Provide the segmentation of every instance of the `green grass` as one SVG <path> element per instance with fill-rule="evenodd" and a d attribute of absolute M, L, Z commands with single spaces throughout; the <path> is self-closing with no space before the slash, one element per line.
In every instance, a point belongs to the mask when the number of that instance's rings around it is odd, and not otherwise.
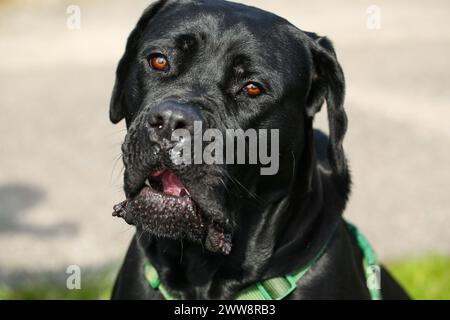
<path fill-rule="evenodd" d="M 104 275 L 95 277 L 89 277 L 81 283 L 81 288 L 72 290 L 67 289 L 65 283 L 58 284 L 47 282 L 43 280 L 39 280 L 34 282 L 29 282 L 13 288 L 4 285 L 0 285 L 0 299 L 7 300 L 33 300 L 40 299 L 51 300 L 55 299 L 72 300 L 100 300 L 109 299 L 110 297 L 115 276 L 114 272 L 108 271 Z"/>
<path fill-rule="evenodd" d="M 399 260 L 391 263 L 387 263 L 388 269 L 407 291 L 413 299 L 427 300 L 431 299 L 436 300 L 450 300 L 450 257 L 438 256 L 430 256 L 426 257 L 422 257 Z"/>
<path fill-rule="evenodd" d="M 403 286 L 413 299 L 445 299 L 450 300 L 450 257 L 436 256 L 429 256 L 425 257 L 403 259 L 386 264 L 388 268 L 394 276 Z M 82 282 L 82 288 L 79 290 L 68 290 L 63 282 L 59 285 L 41 280 L 36 281 L 23 284 L 14 288 L 0 285 L 0 299 L 109 299 L 116 271 L 103 271 L 102 276 L 90 276 Z"/>

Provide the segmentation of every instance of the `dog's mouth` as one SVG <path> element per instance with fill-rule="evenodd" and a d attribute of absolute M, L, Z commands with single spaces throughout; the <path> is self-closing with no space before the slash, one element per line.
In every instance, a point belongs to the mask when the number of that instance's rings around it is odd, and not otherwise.
<path fill-rule="evenodd" d="M 188 190 L 174 173 L 166 168 L 160 168 L 151 171 L 139 192 L 118 204 L 113 207 L 113 216 L 117 216 L 123 218 L 127 223 L 141 227 L 146 231 L 158 237 L 163 237 L 173 239 L 182 239 L 184 238 L 196 243 L 203 244 L 205 248 L 212 252 L 222 253 L 226 255 L 230 253 L 231 249 L 231 235 L 225 231 L 224 227 L 207 219 L 196 204 Z"/>
<path fill-rule="evenodd" d="M 190 200 L 190 194 L 186 187 L 183 185 L 176 175 L 167 169 L 163 168 L 151 172 L 149 176 L 145 181 L 145 185 L 149 188 L 164 195 L 169 196 L 177 197 L 178 198 L 183 197 Z"/>

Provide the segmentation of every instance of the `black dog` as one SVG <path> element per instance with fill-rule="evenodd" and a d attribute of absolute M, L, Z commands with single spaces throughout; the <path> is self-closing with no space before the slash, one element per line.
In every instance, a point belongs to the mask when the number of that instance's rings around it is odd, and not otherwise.
<path fill-rule="evenodd" d="M 160 0 L 147 9 L 128 38 L 125 52 L 117 67 L 117 77 L 111 101 L 110 118 L 113 124 L 125 119 L 128 130 L 122 149 L 125 168 L 124 187 L 127 199 L 115 207 L 115 213 L 137 228 L 114 288 L 113 299 L 161 299 L 163 295 L 149 285 L 144 274 L 144 264 L 150 262 L 158 272 L 161 283 L 171 296 L 181 299 L 229 299 L 256 282 L 292 273 L 309 263 L 324 249 L 323 254 L 300 281 L 288 299 L 369 299 L 361 249 L 341 218 L 350 192 L 350 179 L 342 144 L 347 125 L 344 109 L 344 77 L 330 41 L 313 33 L 303 32 L 278 16 L 252 7 L 219 0 L 190 0 L 182 1 Z M 169 154 L 174 145 L 170 139 L 172 130 L 182 128 L 192 132 L 194 121 L 201 121 L 204 128 L 279 129 L 279 169 L 276 175 L 260 175 L 260 165 L 174 165 Z M 382 267 L 381 272 L 381 289 L 383 298 L 407 298 L 406 294 Z M 329 139 L 313 129 L 313 118 L 326 100 L 329 122 Z"/>

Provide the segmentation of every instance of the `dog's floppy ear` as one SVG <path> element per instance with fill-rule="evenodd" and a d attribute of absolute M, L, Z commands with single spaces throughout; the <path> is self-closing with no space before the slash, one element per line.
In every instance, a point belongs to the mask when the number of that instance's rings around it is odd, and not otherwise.
<path fill-rule="evenodd" d="M 306 33 L 311 40 L 310 47 L 312 56 L 313 68 L 312 81 L 310 91 L 307 100 L 307 115 L 312 117 L 320 110 L 325 100 L 326 101 L 329 126 L 329 133 L 328 156 L 333 171 L 339 174 L 347 172 L 347 166 L 342 144 L 347 128 L 347 117 L 344 109 L 345 83 L 343 72 L 337 60 L 333 46 L 330 40 L 325 37 L 320 37 L 313 33 Z"/>
<path fill-rule="evenodd" d="M 165 4 L 168 0 L 160 0 L 154 3 L 153 3 L 146 9 L 133 30 L 129 35 L 124 53 L 118 64 L 116 72 L 116 78 L 110 102 L 110 121 L 115 124 L 122 120 L 125 116 L 125 107 L 123 101 L 125 80 L 128 72 L 128 67 L 132 60 L 136 56 L 137 45 L 142 34 L 149 22 Z"/>

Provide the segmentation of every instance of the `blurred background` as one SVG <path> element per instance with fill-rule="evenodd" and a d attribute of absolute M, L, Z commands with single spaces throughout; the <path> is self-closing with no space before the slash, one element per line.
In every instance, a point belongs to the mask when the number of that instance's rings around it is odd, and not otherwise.
<path fill-rule="evenodd" d="M 124 123 L 113 126 L 108 120 L 108 106 L 117 62 L 123 52 L 126 39 L 149 0 L 64 0 L 16 1 L 0 0 L 0 298 L 108 298 L 112 283 L 133 233 L 133 228 L 111 217 L 111 206 L 123 199 L 120 145 L 125 133 Z M 446 0 L 422 1 L 390 0 L 350 1 L 253 0 L 240 2 L 257 6 L 281 15 L 302 29 L 328 36 L 333 42 L 347 79 L 346 111 L 349 117 L 349 130 L 344 144 L 353 175 L 353 191 L 345 217 L 360 227 L 380 256 L 414 298 L 450 299 L 450 124 L 450 32 L 450 2 Z M 66 285 L 70 265 L 79 266 L 82 274 L 81 289 L 69 290 Z M 317 127 L 325 127 L 325 114 L 317 119 Z"/>

